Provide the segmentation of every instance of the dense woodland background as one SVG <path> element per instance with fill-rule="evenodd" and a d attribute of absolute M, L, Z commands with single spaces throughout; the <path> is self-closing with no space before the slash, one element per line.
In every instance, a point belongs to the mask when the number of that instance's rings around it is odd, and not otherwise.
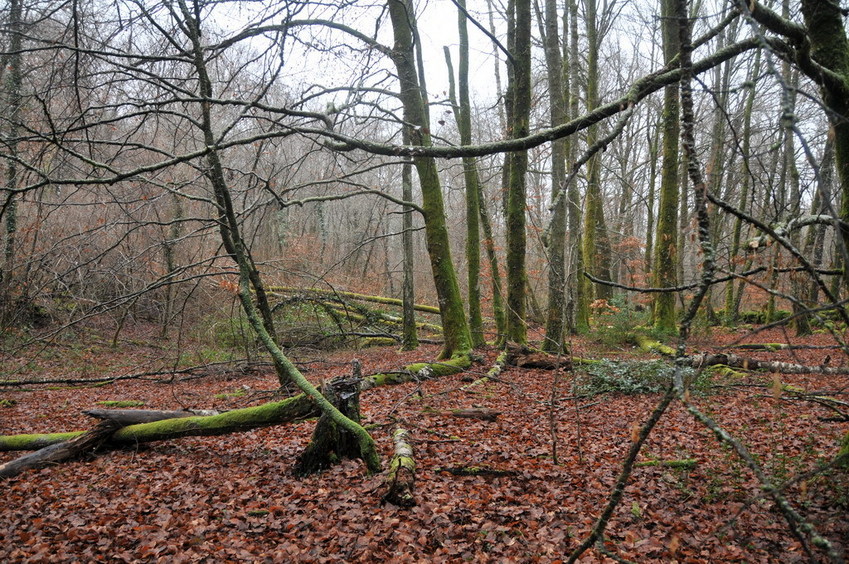
<path fill-rule="evenodd" d="M 202 2 L 9 0 L 1 9 L 0 216 L 3 226 L 0 295 L 3 390 L 50 383 L 78 384 L 148 376 L 207 374 L 263 365 L 282 390 L 300 390 L 318 411 L 355 437 L 355 452 L 373 473 L 382 467 L 372 433 L 317 390 L 327 374 L 308 373 L 317 351 L 390 346 L 425 364 L 395 366 L 413 380 L 470 370 L 496 383 L 506 364 L 526 364 L 528 355 L 555 371 L 535 401 L 549 401 L 554 464 L 557 460 L 557 390 L 583 385 L 566 375 L 593 369 L 621 382 L 601 392 L 649 392 L 658 419 L 673 405 L 736 453 L 804 558 L 842 561 L 845 544 L 829 510 L 846 506 L 838 492 L 823 521 L 807 521 L 798 493 L 785 495 L 801 478 L 773 475 L 734 438 L 746 430 L 691 400 L 690 392 L 707 366 L 722 365 L 734 377 L 758 366 L 772 375 L 745 382 L 826 406 L 833 421 L 798 471 L 816 476 L 839 469 L 848 455 L 846 349 L 849 222 L 849 57 L 845 10 L 837 0 L 783 2 L 568 0 Z M 124 365 L 95 362 L 85 351 L 89 340 L 118 349 L 156 341 L 161 352 Z M 663 386 L 640 388 L 629 375 L 646 373 L 621 356 L 634 347 L 664 356 Z M 629 431 L 632 448 L 604 464 L 621 464 L 622 487 L 656 422 L 645 412 Z M 575 560 L 602 539 L 612 513 L 603 513 L 565 549 Z M 761 330 L 784 346 L 782 355 L 732 356 L 739 343 L 771 352 L 781 347 L 761 339 Z M 611 512 L 621 503 L 621 487 L 601 497 Z M 2 433 L 48 430 L 3 422 Z M 74 351 L 65 367 L 55 362 L 56 346 Z M 667 538 L 653 557 L 678 551 Z M 782 551 L 774 547 L 753 553 L 770 558 Z"/>

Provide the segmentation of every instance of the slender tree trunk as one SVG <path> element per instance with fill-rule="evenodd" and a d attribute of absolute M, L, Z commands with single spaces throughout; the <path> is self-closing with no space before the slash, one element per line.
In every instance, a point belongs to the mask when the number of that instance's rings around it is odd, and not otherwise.
<path fill-rule="evenodd" d="M 15 277 L 18 219 L 16 190 L 19 182 L 17 161 L 19 149 L 18 139 L 20 127 L 19 123 L 22 117 L 22 11 L 21 0 L 10 0 L 8 25 L 9 33 L 9 50 L 8 65 L 5 88 L 6 105 L 5 109 L 8 121 L 6 149 L 8 156 L 6 160 L 6 187 L 8 196 L 4 203 L 5 213 L 5 236 L 4 263 L 0 275 L 0 318 L 4 324 L 14 321 L 16 305 L 14 285 Z"/>
<path fill-rule="evenodd" d="M 585 203 L 583 231 L 583 256 L 584 268 L 598 278 L 611 280 L 609 236 L 604 215 L 601 185 L 601 156 L 598 152 L 588 162 L 588 182 Z M 587 110 L 591 111 L 600 105 L 598 62 L 600 43 L 596 19 L 596 0 L 586 0 L 585 5 L 588 50 L 587 57 Z M 584 278 L 584 289 L 588 298 L 608 300 L 612 297 L 612 288 L 606 285 L 594 285 L 588 280 Z M 587 145 L 591 146 L 598 141 L 598 125 L 592 125 L 587 132 Z"/>
<path fill-rule="evenodd" d="M 678 153 L 679 137 L 679 88 L 677 84 L 664 87 L 664 105 L 662 117 L 663 136 L 661 178 L 654 266 L 654 287 L 670 287 L 677 285 L 676 264 L 679 260 L 677 242 L 679 191 L 679 157 Z M 664 61 L 668 65 L 679 52 L 678 30 L 674 17 L 675 11 L 674 0 L 662 0 L 661 9 Z M 655 327 L 664 331 L 672 331 L 676 330 L 675 293 L 658 293 L 655 299 L 653 309 L 653 323 Z"/>
<path fill-rule="evenodd" d="M 403 212 L 402 231 L 403 267 L 402 300 L 403 304 L 402 309 L 402 350 L 415 350 L 418 346 L 418 340 L 414 308 L 415 300 L 414 276 L 413 225 L 413 209 L 409 206 L 404 206 Z M 412 166 L 409 162 L 402 164 L 402 199 L 406 202 L 412 202 L 413 195 L 412 176 Z M 404 125 L 402 133 L 403 141 L 405 145 L 410 143 L 411 136 L 408 126 Z"/>
<path fill-rule="evenodd" d="M 435 160 L 430 157 L 415 157 L 414 161 L 420 181 L 425 222 L 427 247 L 432 269 L 440 309 L 444 335 L 444 346 L 440 358 L 447 358 L 468 353 L 471 348 L 471 339 L 455 270 L 452 262 L 441 187 Z M 405 0 L 388 0 L 387 5 L 394 32 L 394 44 L 392 56 L 398 74 L 405 121 L 413 126 L 412 141 L 415 145 L 429 146 L 431 142 L 424 101 L 421 94 L 413 49 L 411 18 L 414 13 L 413 7 Z"/>
<path fill-rule="evenodd" d="M 480 182 L 476 160 L 472 157 L 464 157 L 463 162 L 466 202 L 466 224 L 467 230 L 466 245 L 469 321 L 472 347 L 480 347 L 485 343 L 481 310 L 480 275 Z M 459 64 L 458 72 L 459 100 L 454 100 L 453 89 L 453 71 L 450 77 L 451 84 L 450 91 L 462 145 L 472 145 L 471 109 L 468 78 L 469 70 L 469 44 L 465 8 L 465 0 L 458 0 Z"/>
<path fill-rule="evenodd" d="M 506 216 L 507 242 L 507 340 L 524 345 L 527 341 L 526 313 L 526 235 L 525 231 L 527 194 L 526 179 L 528 160 L 527 151 L 516 151 L 506 156 L 510 162 L 508 193 L 508 204 Z M 530 0 L 515 0 L 515 24 L 513 57 L 515 62 L 513 70 L 513 93 L 512 138 L 525 137 L 529 132 L 529 121 L 531 101 L 531 15 Z"/>
<path fill-rule="evenodd" d="M 548 257 L 549 261 L 548 300 L 545 335 L 542 348 L 546 352 L 554 354 L 560 353 L 564 350 L 565 278 L 566 207 L 567 201 L 565 197 L 566 163 L 569 138 L 556 140 L 552 144 L 551 185 L 553 209 L 548 232 Z M 545 49 L 550 105 L 550 115 L 551 127 L 566 122 L 567 114 L 565 91 L 563 83 L 564 73 L 558 29 L 557 0 L 545 0 Z"/>
<path fill-rule="evenodd" d="M 581 201 L 578 183 L 573 179 L 566 188 L 568 200 L 567 211 L 568 217 L 570 265 L 567 283 L 570 293 L 569 307 L 567 304 L 567 318 L 570 324 L 570 331 L 573 335 L 589 329 L 589 297 L 586 293 L 584 284 L 583 237 Z M 579 114 L 580 87 L 580 67 L 578 22 L 578 0 L 569 0 L 569 78 L 569 116 L 573 118 Z M 576 140 L 571 140 L 569 145 L 568 162 L 575 163 L 578 157 L 578 144 Z"/>

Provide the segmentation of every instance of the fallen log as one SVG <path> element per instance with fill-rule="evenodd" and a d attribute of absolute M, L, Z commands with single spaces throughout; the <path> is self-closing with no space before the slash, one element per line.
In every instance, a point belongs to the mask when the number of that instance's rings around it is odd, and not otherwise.
<path fill-rule="evenodd" d="M 501 413 L 502 412 L 487 408 L 464 408 L 462 409 L 454 409 L 447 412 L 449 414 L 455 417 L 477 419 L 487 421 L 494 422 Z"/>
<path fill-rule="evenodd" d="M 487 466 L 462 466 L 460 467 L 442 467 L 434 469 L 437 472 L 447 472 L 453 475 L 460 476 L 493 476 L 497 477 L 502 476 L 512 476 L 517 474 L 517 471 L 499 469 Z"/>
<path fill-rule="evenodd" d="M 181 418 L 195 416 L 206 416 L 217 415 L 221 412 L 210 410 L 195 411 L 187 410 L 172 411 L 156 410 L 105 409 L 93 409 L 91 410 L 85 410 L 81 413 L 97 419 L 113 421 L 122 426 L 146 423 L 163 420 Z"/>
<path fill-rule="evenodd" d="M 739 368 L 745 370 L 762 370 L 770 372 L 789 374 L 807 374 L 840 375 L 849 374 L 849 367 L 813 366 L 776 361 L 765 361 L 743 357 L 729 353 L 705 353 L 682 358 L 677 360 L 680 364 L 697 368 L 718 365 L 725 365 L 732 368 Z"/>
<path fill-rule="evenodd" d="M 309 288 L 300 288 L 276 286 L 267 287 L 267 292 L 270 296 L 291 295 L 312 295 L 325 296 L 329 298 L 345 298 L 385 305 L 402 306 L 403 302 L 399 299 L 380 296 L 368 295 L 345 291 L 341 291 L 329 289 Z M 433 314 L 440 314 L 439 308 L 435 306 L 424 305 L 420 304 L 413 304 L 414 310 Z"/>
<path fill-rule="evenodd" d="M 114 447 L 191 436 L 207 436 L 220 435 L 297 421 L 318 416 L 320 411 L 307 396 L 301 394 L 281 401 L 228 411 L 217 415 L 207 416 L 192 416 L 131 425 L 118 429 L 109 439 L 107 444 Z M 30 450 L 72 439 L 86 433 L 80 431 L 69 433 L 0 436 L 0 450 Z"/>
<path fill-rule="evenodd" d="M 551 370 L 561 368 L 568 370 L 572 370 L 572 362 L 570 356 L 553 355 L 521 345 L 517 345 L 513 343 L 508 343 L 506 350 L 507 354 L 505 361 L 508 365 L 527 368 L 537 368 Z"/>
<path fill-rule="evenodd" d="M 92 452 L 102 445 L 114 432 L 120 425 L 111 419 L 100 422 L 90 430 L 70 440 L 48 446 L 6 463 L 0 466 L 0 478 L 8 478 L 13 477 L 26 470 L 40 468 L 68 460 L 87 452 Z"/>
<path fill-rule="evenodd" d="M 415 483 L 416 466 L 412 448 L 409 442 L 409 432 L 400 428 L 393 432 L 394 455 L 390 463 L 385 482 L 388 491 L 383 495 L 384 500 L 398 506 L 410 507 L 416 504 L 413 494 Z"/>

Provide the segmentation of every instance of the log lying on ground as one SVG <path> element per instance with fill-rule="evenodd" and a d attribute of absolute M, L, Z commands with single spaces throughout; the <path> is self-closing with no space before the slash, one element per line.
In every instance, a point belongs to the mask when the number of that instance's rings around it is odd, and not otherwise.
<path fill-rule="evenodd" d="M 119 428 L 119 424 L 110 420 L 100 422 L 92 429 L 70 440 L 57 444 L 51 445 L 4 464 L 0 466 L 0 478 L 8 478 L 13 477 L 28 469 L 40 468 L 74 458 L 82 454 L 93 451 L 103 444 Z"/>
<path fill-rule="evenodd" d="M 461 390 L 466 391 L 478 385 L 485 383 L 491 379 L 489 378 L 498 378 L 507 362 L 508 352 L 505 350 L 500 353 L 495 362 L 489 370 L 486 375 L 463 386 Z"/>
<path fill-rule="evenodd" d="M 638 332 L 633 334 L 634 343 L 644 352 L 652 352 L 669 357 L 674 357 L 676 353 L 675 349 Z"/>
<path fill-rule="evenodd" d="M 110 446 L 120 446 L 190 436 L 209 436 L 218 435 L 292 422 L 318 416 L 320 412 L 307 396 L 301 394 L 285 400 L 234 410 L 211 416 L 191 416 L 126 426 L 117 430 L 106 443 Z M 72 439 L 85 433 L 84 431 L 46 435 L 22 435 L 0 436 L 0 450 L 30 450 Z"/>
<path fill-rule="evenodd" d="M 267 292 L 270 296 L 281 295 L 312 295 L 325 296 L 329 298 L 344 298 L 400 307 L 404 304 L 401 299 L 361 294 L 352 292 L 313 288 L 304 289 L 291 287 L 282 287 L 272 286 L 267 288 Z M 440 314 L 439 308 L 435 306 L 424 305 L 420 304 L 414 304 L 414 309 L 425 313 Z"/>
<path fill-rule="evenodd" d="M 305 395 L 301 394 L 282 401 L 234 410 L 211 416 L 192 416 L 127 426 L 117 431 L 109 441 L 110 445 L 118 446 L 190 436 L 217 435 L 292 422 L 320 415 L 319 411 Z M 363 378 L 359 385 L 361 391 L 384 385 L 392 385 L 415 381 L 424 378 L 462 372 L 471 365 L 470 355 L 462 355 L 455 358 L 440 362 L 411 364 L 402 371 L 377 374 Z M 44 434 L 28 434 L 0 436 L 0 451 L 35 450 L 80 436 L 84 431 Z"/>
<path fill-rule="evenodd" d="M 487 421 L 494 422 L 501 413 L 502 412 L 487 408 L 465 408 L 461 409 L 454 409 L 445 413 L 455 417 L 477 419 Z"/>
<path fill-rule="evenodd" d="M 715 354 L 700 354 L 687 357 L 678 360 L 679 363 L 696 368 L 718 365 L 723 365 L 733 368 L 739 368 L 745 370 L 762 370 L 770 372 L 789 374 L 807 374 L 840 375 L 849 374 L 849 367 L 812 366 L 776 361 L 765 361 L 742 357 L 728 353 L 717 353 Z"/>
<path fill-rule="evenodd" d="M 182 418 L 196 416 L 208 416 L 221 414 L 220 412 L 211 410 L 194 411 L 186 410 L 174 411 L 152 410 L 110 409 L 94 409 L 81 412 L 96 419 L 113 421 L 122 426 L 147 423 L 169 419 Z"/>
<path fill-rule="evenodd" d="M 416 465 L 413 456 L 413 450 L 409 442 L 409 432 L 400 428 L 393 432 L 394 455 L 390 463 L 385 482 L 388 491 L 383 495 L 384 500 L 399 506 L 408 507 L 415 505 L 415 500 L 413 494 L 415 483 Z"/>
<path fill-rule="evenodd" d="M 447 472 L 453 475 L 460 476 L 493 476 L 497 477 L 502 476 L 512 476 L 517 474 L 517 472 L 512 470 L 506 470 L 485 466 L 463 466 L 459 467 L 444 467 L 435 469 L 436 472 Z"/>
<path fill-rule="evenodd" d="M 553 355 L 524 346 L 508 343 L 506 350 L 507 356 L 505 360 L 506 364 L 519 367 L 547 369 L 551 370 L 560 368 L 568 370 L 572 370 L 572 362 L 570 356 Z"/>

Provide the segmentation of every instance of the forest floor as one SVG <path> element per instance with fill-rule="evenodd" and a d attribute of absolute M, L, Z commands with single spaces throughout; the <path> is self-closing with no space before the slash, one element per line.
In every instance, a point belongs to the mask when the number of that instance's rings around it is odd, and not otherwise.
<path fill-rule="evenodd" d="M 418 469 L 415 507 L 405 509 L 381 502 L 382 476 L 367 476 L 360 461 L 347 461 L 319 475 L 299 480 L 290 473 L 295 459 L 307 443 L 315 423 L 309 421 L 217 437 L 187 438 L 113 451 L 20 475 L 5 482 L 0 510 L 0 562 L 102 561 L 129 562 L 556 562 L 569 554 L 589 531 L 608 498 L 636 429 L 657 403 L 661 394 L 607 393 L 575 399 L 571 385 L 587 375 L 581 367 L 556 378 L 551 371 L 508 368 L 496 380 L 462 391 L 469 378 L 485 374 L 497 351 L 485 351 L 485 360 L 464 374 L 363 392 L 362 413 L 386 460 L 392 455 L 391 431 L 397 424 L 411 430 Z M 639 461 L 694 459 L 692 467 L 638 466 L 607 528 L 605 547 L 620 558 L 641 562 L 789 562 L 809 560 L 747 468 L 676 402 L 666 413 L 640 453 Z M 828 421 L 835 413 L 817 403 L 796 400 L 780 386 L 849 394 L 849 376 L 780 375 L 754 374 L 715 380 L 691 399 L 743 442 L 778 483 L 834 457 L 849 423 Z M 0 388 L 0 398 L 14 404 L 0 409 L 0 434 L 53 432 L 90 428 L 92 422 L 80 412 L 104 401 L 139 401 L 148 409 L 226 409 L 258 404 L 272 397 L 278 382 L 270 369 L 244 374 L 220 371 L 189 379 L 160 374 L 98 386 L 36 385 Z M 41 355 L 28 365 L 26 377 L 65 378 L 144 371 L 162 362 L 162 345 L 142 334 L 114 349 L 101 341 Z M 785 490 L 797 510 L 842 551 L 849 550 L 849 472 L 833 470 Z M 319 355 L 303 366 L 315 383 L 350 371 L 350 359 L 361 359 L 364 374 L 398 369 L 408 362 L 433 360 L 439 349 L 427 345 L 407 354 L 390 347 Z M 735 351 L 756 358 L 823 364 L 827 350 Z M 629 346 L 606 351 L 588 340 L 575 341 L 572 354 L 579 357 L 635 359 L 647 357 Z M 692 341 L 693 350 L 716 351 L 737 337 L 736 333 L 718 330 Z M 501 411 L 496 422 L 454 418 L 442 411 L 477 406 Z M 444 469 L 464 466 L 509 471 L 503 476 L 455 476 Z M 782 342 L 786 335 L 775 330 L 748 339 L 753 342 Z M 616 561 L 593 549 L 580 561 Z M 826 337 L 817 334 L 793 343 L 823 344 Z M 551 396 L 559 400 L 552 430 Z M 0 464 L 18 455 L 0 452 Z"/>

